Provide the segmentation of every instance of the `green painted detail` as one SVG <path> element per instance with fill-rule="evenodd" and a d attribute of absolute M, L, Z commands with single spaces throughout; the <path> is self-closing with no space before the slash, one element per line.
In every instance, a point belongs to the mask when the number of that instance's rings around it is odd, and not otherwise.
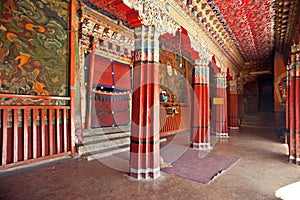
<path fill-rule="evenodd" d="M 6 2 L 2 1 L 0 3 L 0 14 L 1 16 L 4 9 L 4 3 Z"/>
<path fill-rule="evenodd" d="M 281 55 L 275 55 L 275 57 L 273 58 L 278 59 L 283 58 L 283 56 Z"/>
<path fill-rule="evenodd" d="M 0 56 L 0 84 L 1 82 L 0 93 L 40 95 L 67 96 L 69 91 L 63 88 L 69 84 L 69 34 L 68 29 L 69 25 L 69 6 L 70 2 L 65 0 L 23 0 L 21 1 L 10 1 L 12 3 L 3 3 L 8 1 L 1 1 L 0 6 L 0 19 L 9 18 L 10 20 L 1 22 L 0 37 L 0 55 L 2 51 L 7 52 L 7 54 Z"/>

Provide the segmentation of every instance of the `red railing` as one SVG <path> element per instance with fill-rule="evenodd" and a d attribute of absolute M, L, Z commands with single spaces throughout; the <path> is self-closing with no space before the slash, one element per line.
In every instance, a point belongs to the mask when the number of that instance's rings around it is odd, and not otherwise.
<path fill-rule="evenodd" d="M 34 96 L 28 95 L 14 95 L 0 94 L 0 142 L 1 146 L 0 151 L 2 156 L 0 158 L 0 170 L 7 168 L 38 161 L 70 154 L 71 150 L 70 115 L 69 97 Z"/>

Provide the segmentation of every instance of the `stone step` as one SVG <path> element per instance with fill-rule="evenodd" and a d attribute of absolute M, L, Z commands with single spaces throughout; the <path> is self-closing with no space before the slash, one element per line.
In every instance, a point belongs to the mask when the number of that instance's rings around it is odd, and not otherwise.
<path fill-rule="evenodd" d="M 84 144 L 83 146 L 79 147 L 78 153 L 80 154 L 78 155 L 83 155 L 89 153 L 87 154 L 92 154 L 98 151 L 110 148 L 110 147 L 114 147 L 120 145 L 130 144 L 130 138 L 128 135 L 128 137 L 116 139 L 114 140 L 105 140 L 99 143 L 95 142 L 88 144 Z"/>
<path fill-rule="evenodd" d="M 130 137 L 130 132 L 117 132 L 115 133 L 93 134 L 89 134 L 88 136 L 84 136 L 84 145 L 87 145 L 97 143 L 101 143 L 105 142 L 109 140 L 110 141 L 118 140 L 119 139 L 126 138 Z"/>
<path fill-rule="evenodd" d="M 130 147 L 129 143 L 128 145 L 124 145 L 116 147 L 113 147 L 109 149 L 106 149 L 106 151 L 100 151 L 87 156 L 86 156 L 88 161 L 94 160 L 96 159 L 100 159 L 105 157 L 110 156 L 114 154 L 126 151 L 129 151 Z"/>
<path fill-rule="evenodd" d="M 92 160 L 101 158 L 109 156 L 124 151 L 129 150 L 130 144 L 130 125 L 125 126 L 117 127 L 109 127 L 92 129 L 84 130 L 83 135 L 84 139 L 83 142 L 83 146 L 78 147 L 78 154 L 83 157 L 87 158 L 87 160 Z"/>

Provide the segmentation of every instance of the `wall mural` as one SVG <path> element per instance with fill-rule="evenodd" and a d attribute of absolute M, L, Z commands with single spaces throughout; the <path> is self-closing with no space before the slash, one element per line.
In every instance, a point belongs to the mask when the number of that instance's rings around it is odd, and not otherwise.
<path fill-rule="evenodd" d="M 280 106 L 283 108 L 281 109 L 285 108 L 286 102 L 287 89 L 286 86 L 287 83 L 286 72 L 285 72 L 276 77 L 275 78 L 275 93 Z"/>
<path fill-rule="evenodd" d="M 186 64 L 185 59 L 184 59 L 180 56 L 172 52 L 167 51 L 163 50 L 160 50 L 160 86 L 161 94 L 163 91 L 163 96 L 165 95 L 166 97 L 165 102 L 174 102 L 187 103 L 188 101 L 187 96 L 188 98 L 187 89 L 182 89 L 188 87 L 189 80 L 186 79 Z M 188 66 L 191 67 L 193 66 Z"/>
<path fill-rule="evenodd" d="M 15 94 L 45 95 L 60 96 L 68 96 L 68 81 L 69 72 L 68 61 L 69 57 L 68 53 L 68 14 L 69 0 L 21 0 L 17 1 L 11 0 L 5 0 L 0 2 L 0 93 Z"/>

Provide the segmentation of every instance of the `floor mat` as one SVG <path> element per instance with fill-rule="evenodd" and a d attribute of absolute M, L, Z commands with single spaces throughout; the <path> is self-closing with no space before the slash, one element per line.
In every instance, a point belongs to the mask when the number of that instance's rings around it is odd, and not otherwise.
<path fill-rule="evenodd" d="M 204 152 L 188 148 L 175 162 L 169 162 L 174 159 L 167 159 L 172 154 L 167 154 L 161 153 L 162 157 L 164 157 L 164 161 L 166 161 L 172 164 L 172 167 L 162 168 L 161 171 L 172 174 L 192 180 L 200 183 L 207 184 L 211 182 L 212 180 L 225 171 L 241 158 L 236 156 L 223 155 L 217 154 L 210 152 L 204 157 L 200 154 Z M 130 155 L 128 151 L 119 153 L 113 155 L 126 160 L 129 160 Z"/>
<path fill-rule="evenodd" d="M 160 169 L 162 171 L 182 177 L 195 181 L 205 184 L 209 183 L 216 177 L 227 169 L 240 159 L 239 157 L 235 156 L 222 155 L 209 152 L 203 159 L 199 155 L 199 151 L 191 149 L 189 149 L 177 160 L 173 164 L 172 162 L 172 167 Z"/>

